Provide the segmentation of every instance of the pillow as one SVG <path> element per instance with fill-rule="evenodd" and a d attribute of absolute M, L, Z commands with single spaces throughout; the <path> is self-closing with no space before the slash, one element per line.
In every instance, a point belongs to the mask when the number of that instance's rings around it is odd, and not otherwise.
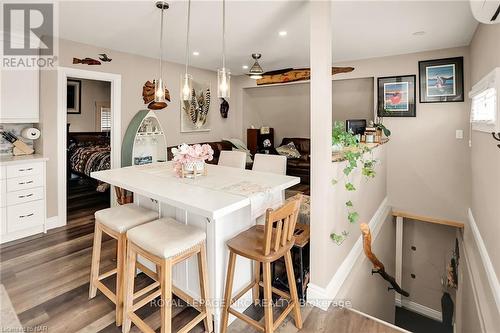
<path fill-rule="evenodd" d="M 291 142 L 287 144 L 276 148 L 276 150 L 279 154 L 287 157 L 288 158 L 292 159 L 296 158 L 300 158 L 301 156 L 300 152 L 298 151 L 293 142 Z"/>

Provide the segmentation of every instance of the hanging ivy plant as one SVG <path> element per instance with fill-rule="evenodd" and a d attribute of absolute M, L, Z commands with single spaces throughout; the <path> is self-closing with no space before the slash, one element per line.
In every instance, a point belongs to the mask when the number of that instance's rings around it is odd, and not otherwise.
<path fill-rule="evenodd" d="M 335 122 L 332 134 L 332 145 L 341 146 L 343 147 L 343 157 L 347 163 L 343 171 L 343 178 L 344 187 L 347 192 L 354 192 L 357 190 L 353 183 L 352 178 L 353 172 L 359 168 L 361 168 L 361 174 L 368 179 L 376 177 L 375 167 L 377 160 L 373 158 L 373 154 L 372 153 L 368 159 L 364 154 L 372 151 L 366 147 L 360 145 L 355 135 L 352 133 L 346 131 L 343 122 Z M 355 223 L 359 220 L 359 215 L 351 199 L 344 203 L 347 209 L 347 221 L 351 224 Z M 335 233 L 330 234 L 331 239 L 338 245 L 341 245 L 350 234 L 345 230 L 339 234 Z M 333 178 L 332 185 L 336 185 L 339 180 Z"/>

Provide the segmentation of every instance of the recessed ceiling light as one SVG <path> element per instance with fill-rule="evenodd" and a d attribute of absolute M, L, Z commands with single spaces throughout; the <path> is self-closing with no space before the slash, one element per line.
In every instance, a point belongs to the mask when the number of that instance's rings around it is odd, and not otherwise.
<path fill-rule="evenodd" d="M 287 35 L 287 31 L 283 31 L 285 30 L 279 32 L 279 36 L 283 37 Z"/>
<path fill-rule="evenodd" d="M 195 56 L 199 56 L 200 53 L 197 51 L 193 51 L 192 55 L 193 54 Z"/>
<path fill-rule="evenodd" d="M 424 31 L 418 31 L 416 32 L 415 32 L 411 35 L 417 36 L 421 36 L 426 34 L 426 32 Z"/>
<path fill-rule="evenodd" d="M 243 65 L 242 67 L 243 69 L 247 69 L 250 68 L 246 65 Z"/>

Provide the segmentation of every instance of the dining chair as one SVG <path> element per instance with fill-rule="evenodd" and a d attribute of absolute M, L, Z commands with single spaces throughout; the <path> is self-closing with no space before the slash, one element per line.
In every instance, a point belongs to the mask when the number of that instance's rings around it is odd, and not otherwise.
<path fill-rule="evenodd" d="M 280 155 L 260 154 L 255 154 L 254 159 L 252 170 L 257 171 L 273 173 L 283 175 L 287 174 L 286 173 L 287 160 L 285 156 Z"/>
<path fill-rule="evenodd" d="M 219 160 L 218 161 L 218 165 L 237 168 L 244 169 L 245 169 L 246 161 L 246 153 L 238 151 L 226 151 L 224 150 L 220 152 Z"/>

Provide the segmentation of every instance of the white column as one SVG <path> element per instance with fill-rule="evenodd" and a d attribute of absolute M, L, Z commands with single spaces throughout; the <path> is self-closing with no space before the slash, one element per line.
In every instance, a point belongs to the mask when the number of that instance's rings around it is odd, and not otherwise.
<path fill-rule="evenodd" d="M 395 279 L 398 285 L 403 289 L 402 282 L 402 274 L 403 240 L 403 217 L 397 216 L 396 219 L 396 258 L 395 267 Z M 395 292 L 396 304 L 397 306 L 401 306 L 401 294 Z"/>
<path fill-rule="evenodd" d="M 332 120 L 332 77 L 331 73 L 332 61 L 332 40 L 331 5 L 330 1 L 310 1 L 310 54 L 311 76 L 310 93 L 311 147 L 311 273 L 312 283 L 319 286 L 325 286 L 325 281 L 331 277 L 324 277 L 325 272 L 322 268 L 328 265 L 325 253 L 327 244 L 330 240 L 329 235 L 331 230 L 327 230 L 327 222 L 329 218 L 328 203 L 324 193 L 328 193 L 331 182 L 329 178 L 331 173 L 331 142 Z"/>

